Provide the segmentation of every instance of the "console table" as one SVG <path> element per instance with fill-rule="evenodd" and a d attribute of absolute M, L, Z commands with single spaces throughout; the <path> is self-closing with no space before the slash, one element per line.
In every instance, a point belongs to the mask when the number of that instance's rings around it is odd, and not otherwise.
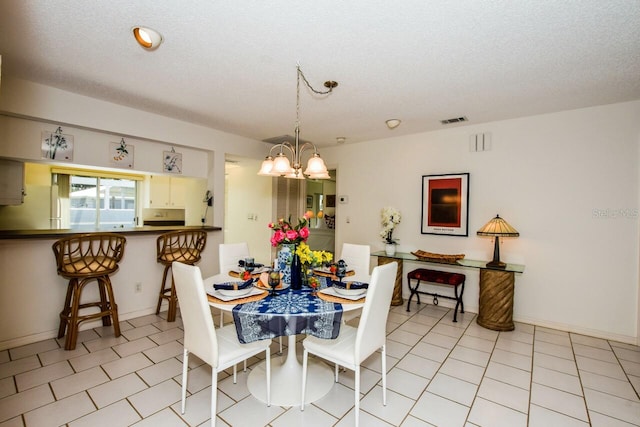
<path fill-rule="evenodd" d="M 455 263 L 445 263 L 418 258 L 410 253 L 396 252 L 393 256 L 389 256 L 383 251 L 378 251 L 370 255 L 378 257 L 378 265 L 384 264 L 395 261 L 399 264 L 391 305 L 397 306 L 404 303 L 402 296 L 402 287 L 403 261 L 419 262 L 434 265 L 444 265 L 450 267 L 471 268 L 478 269 L 480 273 L 479 288 L 479 312 L 477 318 L 477 323 L 486 328 L 499 331 L 509 331 L 514 330 L 513 315 L 513 305 L 515 278 L 515 273 L 523 273 L 525 266 L 517 264 L 507 264 L 504 269 L 486 267 L 487 261 L 464 259 L 459 260 Z"/>

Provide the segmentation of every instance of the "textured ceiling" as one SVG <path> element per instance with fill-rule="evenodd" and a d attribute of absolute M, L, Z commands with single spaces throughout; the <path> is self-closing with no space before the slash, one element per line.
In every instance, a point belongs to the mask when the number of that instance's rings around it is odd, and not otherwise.
<path fill-rule="evenodd" d="M 319 1 L 110 0 L 1 0 L 0 5 L 0 53 L 2 57 L 2 75 L 24 79 L 261 140 L 294 132 L 297 62 L 313 86 L 322 90 L 324 80 L 336 80 L 340 84 L 333 94 L 323 99 L 304 90 L 301 94 L 301 137 L 320 145 L 336 144 L 336 137 L 346 137 L 347 143 L 441 129 L 440 120 L 465 115 L 471 124 L 556 111 L 640 99 L 640 2 L 636 0 L 558 0 L 356 1 L 333 0 Z M 146 25 L 160 31 L 166 39 L 159 49 L 147 52 L 136 44 L 130 32 L 133 25 Z M 396 130 L 388 130 L 383 121 L 394 117 L 404 121 Z"/>

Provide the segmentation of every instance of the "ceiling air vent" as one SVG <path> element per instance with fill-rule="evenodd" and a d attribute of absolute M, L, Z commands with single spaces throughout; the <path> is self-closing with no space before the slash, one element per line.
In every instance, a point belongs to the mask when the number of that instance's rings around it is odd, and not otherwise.
<path fill-rule="evenodd" d="M 441 124 L 445 125 L 454 123 L 465 122 L 469 120 L 466 117 L 462 116 L 462 117 L 451 118 L 449 119 L 441 120 Z"/>

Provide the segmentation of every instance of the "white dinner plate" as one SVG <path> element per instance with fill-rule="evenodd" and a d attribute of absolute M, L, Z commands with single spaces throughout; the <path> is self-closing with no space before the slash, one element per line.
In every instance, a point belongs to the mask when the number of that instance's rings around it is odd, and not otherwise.
<path fill-rule="evenodd" d="M 352 300 L 357 300 L 366 297 L 366 289 L 359 291 L 363 291 L 361 294 L 357 295 L 345 295 L 339 294 L 337 293 L 335 288 L 331 287 L 327 287 L 329 288 L 324 288 L 318 291 L 318 292 L 337 297 Z"/>
<path fill-rule="evenodd" d="M 220 291 L 222 290 L 216 290 L 211 287 L 211 289 L 207 290 L 207 294 L 212 296 L 220 300 L 225 301 L 231 301 L 237 299 L 248 297 L 261 294 L 265 292 L 265 290 L 260 289 L 256 287 L 250 287 L 248 293 L 243 295 L 236 294 L 231 296 L 227 295 L 223 295 Z"/>

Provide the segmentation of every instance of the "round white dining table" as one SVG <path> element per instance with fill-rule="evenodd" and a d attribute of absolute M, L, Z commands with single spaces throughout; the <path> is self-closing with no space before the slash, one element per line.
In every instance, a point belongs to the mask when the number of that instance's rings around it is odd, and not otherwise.
<path fill-rule="evenodd" d="M 301 404 L 302 371 L 302 363 L 298 359 L 296 349 L 296 335 L 288 335 L 288 346 L 286 354 L 271 359 L 271 403 L 280 406 L 297 406 Z M 332 367 L 320 360 L 308 359 L 307 388 L 305 398 L 305 404 L 316 401 L 326 395 L 334 385 L 334 375 Z M 247 379 L 247 386 L 251 394 L 260 401 L 266 403 L 266 362 L 263 361 L 253 367 Z M 236 305 L 232 303 L 218 303 L 209 301 L 211 306 L 231 313 Z M 341 303 L 343 313 L 363 308 L 364 303 Z M 302 316 L 309 315 L 309 313 L 286 314 L 289 321 L 295 322 L 295 316 Z M 205 289 L 213 286 L 214 277 L 204 279 Z M 284 290 L 278 292 L 309 292 Z M 278 316 L 277 312 L 272 315 Z"/>

